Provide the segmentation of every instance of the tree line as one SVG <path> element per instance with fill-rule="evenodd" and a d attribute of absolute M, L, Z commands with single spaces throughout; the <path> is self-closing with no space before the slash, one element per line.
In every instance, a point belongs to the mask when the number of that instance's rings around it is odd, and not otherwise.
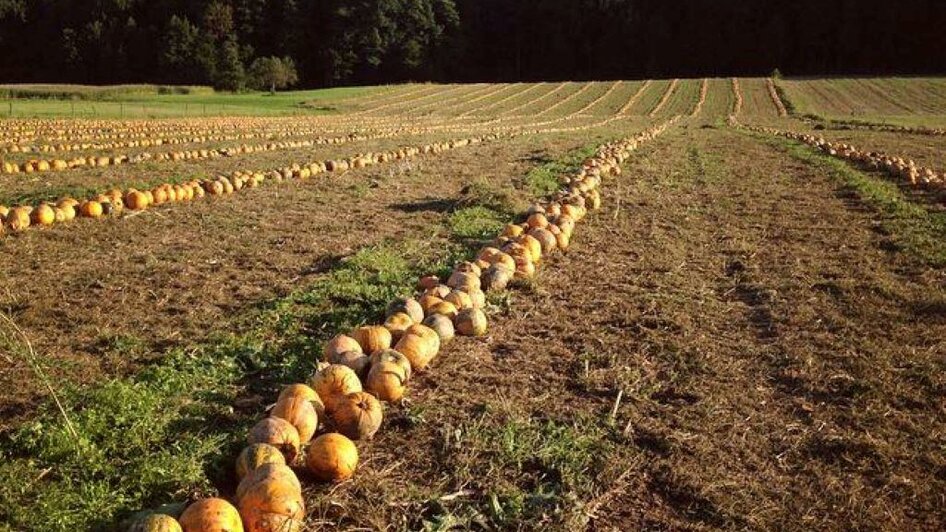
<path fill-rule="evenodd" d="M 944 73 L 946 2 L 935 0 L 800 0 L 776 2 L 765 0 L 0 0 L 0 79 L 6 82 L 27 82 L 211 84 L 219 88 L 238 89 L 252 85 L 268 88 L 297 81 L 304 87 L 413 81 L 488 81 L 670 77 L 722 75 L 764 75 L 777 68 L 789 75 Z"/>

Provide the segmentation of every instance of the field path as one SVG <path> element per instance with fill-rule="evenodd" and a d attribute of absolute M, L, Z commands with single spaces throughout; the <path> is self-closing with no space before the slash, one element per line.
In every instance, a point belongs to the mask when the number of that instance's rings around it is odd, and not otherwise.
<path fill-rule="evenodd" d="M 946 483 L 935 471 L 943 465 L 939 436 L 946 427 L 941 414 L 942 352 L 946 318 L 936 302 L 943 277 L 888 251 L 884 236 L 873 229 L 876 215 L 844 195 L 824 171 L 797 161 L 780 149 L 728 130 L 717 132 L 692 128 L 673 132 L 633 157 L 622 176 L 606 180 L 604 209 L 591 218 L 567 255 L 554 256 L 532 289 L 514 298 L 485 341 L 460 340 L 459 355 L 443 360 L 412 399 L 423 406 L 423 422 L 398 434 L 385 433 L 374 449 L 378 467 L 395 459 L 387 450 L 408 439 L 416 451 L 396 454 L 404 462 L 395 474 L 376 471 L 355 489 L 392 497 L 406 482 L 437 493 L 452 493 L 457 485 L 485 486 L 449 506 L 459 516 L 490 506 L 489 486 L 500 486 L 517 501 L 547 496 L 564 505 L 563 515 L 541 517 L 541 525 L 564 529 L 723 528 L 776 529 L 810 527 L 833 530 L 882 523 L 897 529 L 927 528 L 946 516 L 938 501 Z M 539 528 L 528 508 L 522 521 L 501 521 L 508 527 Z M 581 468 L 584 474 L 565 486 L 559 478 Z M 374 503 L 359 513 L 398 512 Z M 443 426 L 456 439 L 444 444 Z M 432 461 L 426 449 L 439 449 Z"/>

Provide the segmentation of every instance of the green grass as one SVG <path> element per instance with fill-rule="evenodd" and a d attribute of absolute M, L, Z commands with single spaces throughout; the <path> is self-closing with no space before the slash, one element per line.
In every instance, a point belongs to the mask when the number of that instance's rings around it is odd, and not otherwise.
<path fill-rule="evenodd" d="M 573 172 L 578 169 L 583 161 L 595 153 L 598 145 L 588 145 L 578 150 L 561 160 L 547 162 L 531 170 L 525 177 L 525 184 L 530 193 L 538 197 L 544 197 L 557 191 L 561 187 L 559 176 Z"/>
<path fill-rule="evenodd" d="M 335 101 L 374 94 L 385 87 L 343 87 L 317 90 L 277 92 L 274 96 L 267 92 L 219 93 L 206 90 L 194 90 L 187 94 L 162 93 L 158 90 L 121 90 L 114 88 L 102 88 L 100 93 L 84 91 L 76 92 L 83 97 L 74 96 L 70 90 L 62 88 L 60 93 L 49 92 L 60 97 L 12 98 L 0 88 L 0 118 L 14 117 L 69 118 L 166 118 L 234 115 L 239 116 L 262 116 L 330 113 L 336 110 Z"/>
<path fill-rule="evenodd" d="M 475 206 L 458 209 L 449 216 L 449 225 L 454 236 L 463 239 L 484 240 L 493 237 L 500 232 L 505 224 L 511 222 L 511 216 L 484 206 Z"/>
<path fill-rule="evenodd" d="M 881 222 L 885 231 L 899 248 L 936 267 L 946 266 L 946 212 L 929 209 L 907 197 L 898 184 L 876 174 L 860 171 L 844 161 L 822 153 L 802 143 L 787 139 L 759 136 L 771 145 L 782 148 L 795 159 L 825 170 L 848 190 L 883 215 Z"/>

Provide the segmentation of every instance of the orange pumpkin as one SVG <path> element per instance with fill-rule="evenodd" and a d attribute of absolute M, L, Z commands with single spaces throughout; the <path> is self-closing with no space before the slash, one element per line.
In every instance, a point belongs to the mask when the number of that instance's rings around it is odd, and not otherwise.
<path fill-rule="evenodd" d="M 236 472 L 239 479 L 243 479 L 246 475 L 264 464 L 273 463 L 285 465 L 285 458 L 279 449 L 269 444 L 258 443 L 250 445 L 244 448 L 239 455 L 236 462 Z"/>
<path fill-rule="evenodd" d="M 379 429 L 383 418 L 383 408 L 381 404 L 373 395 L 363 392 L 356 392 L 345 397 L 338 405 L 332 416 L 334 426 L 340 433 L 353 440 L 366 439 L 371 439 Z"/>
<path fill-rule="evenodd" d="M 530 231 L 529 235 L 537 240 L 540 244 L 542 249 L 542 253 L 547 254 L 558 248 L 556 236 L 547 228 L 551 226 L 547 226 L 544 228 L 536 228 Z"/>
<path fill-rule="evenodd" d="M 397 342 L 401 337 L 404 330 L 414 323 L 414 320 L 407 314 L 403 312 L 397 312 L 389 316 L 384 323 L 384 327 L 388 329 L 392 336 L 392 342 Z"/>
<path fill-rule="evenodd" d="M 6 217 L 6 221 L 12 230 L 17 231 L 22 231 L 29 227 L 31 220 L 30 213 L 31 211 L 24 207 L 15 207 L 9 211 Z"/>
<path fill-rule="evenodd" d="M 454 272 L 449 279 L 447 283 L 448 286 L 457 290 L 468 291 L 481 288 L 481 286 L 479 277 L 468 272 Z"/>
<path fill-rule="evenodd" d="M 80 204 L 79 210 L 79 214 L 84 217 L 93 218 L 98 218 L 102 216 L 104 211 L 101 203 L 94 200 L 88 200 Z"/>
<path fill-rule="evenodd" d="M 330 364 L 323 368 L 314 375 L 310 383 L 311 387 L 316 391 L 324 404 L 327 412 L 331 414 L 338 400 L 351 393 L 362 391 L 361 382 L 355 372 L 349 367 L 338 364 Z"/>
<path fill-rule="evenodd" d="M 530 215 L 527 220 L 527 224 L 531 229 L 540 228 L 544 228 L 548 226 L 549 222 L 544 213 L 539 213 L 537 212 Z"/>
<path fill-rule="evenodd" d="M 383 363 L 391 363 L 399 366 L 402 370 L 406 380 L 410 379 L 412 370 L 410 362 L 405 355 L 393 349 L 386 350 L 377 352 L 370 357 L 370 367 Z"/>
<path fill-rule="evenodd" d="M 473 301 L 470 295 L 465 292 L 457 290 L 452 290 L 451 293 L 446 296 L 445 301 L 454 305 L 459 310 L 473 307 Z"/>
<path fill-rule="evenodd" d="M 136 190 L 131 190 L 125 195 L 124 202 L 127 207 L 132 210 L 142 210 L 148 207 L 148 200 L 145 194 Z"/>
<path fill-rule="evenodd" d="M 261 484 L 274 483 L 280 484 L 286 492 L 294 494 L 301 494 L 301 483 L 293 470 L 285 464 L 271 463 L 261 465 L 248 473 L 240 482 L 237 487 L 235 494 L 235 500 L 239 502 L 248 494 Z"/>
<path fill-rule="evenodd" d="M 382 326 L 363 326 L 355 330 L 352 336 L 358 343 L 366 354 L 390 348 L 392 343 L 392 336 L 390 331 L 386 328 Z"/>
<path fill-rule="evenodd" d="M 366 386 L 368 390 L 382 401 L 395 402 L 400 400 L 403 396 L 405 392 L 407 377 L 403 367 L 394 363 L 386 362 L 376 364 L 372 364 L 367 377 Z"/>
<path fill-rule="evenodd" d="M 312 438 L 316 431 L 318 426 L 318 416 L 314 407 L 311 402 L 301 397 L 288 397 L 277 402 L 270 414 L 271 416 L 283 419 L 291 423 L 297 430 L 301 443 L 306 443 Z"/>
<path fill-rule="evenodd" d="M 248 444 L 264 443 L 274 446 L 282 452 L 288 463 L 292 463 L 299 452 L 301 443 L 298 431 L 289 421 L 276 417 L 267 417 L 259 422 L 250 429 L 248 436 Z"/>
<path fill-rule="evenodd" d="M 313 406 L 319 419 L 323 419 L 325 415 L 325 409 L 324 404 L 316 392 L 312 388 L 305 384 L 292 384 L 284 387 L 281 391 L 276 402 L 293 397 L 298 397 L 310 402 Z"/>
<path fill-rule="evenodd" d="M 179 519 L 180 524 L 184 532 L 243 532 L 242 520 L 237 509 L 225 500 L 217 498 L 206 498 L 198 501 L 188 506 Z"/>
<path fill-rule="evenodd" d="M 440 279 L 436 276 L 430 275 L 424 277 L 419 280 L 418 285 L 418 290 L 426 290 L 432 287 L 440 284 Z"/>
<path fill-rule="evenodd" d="M 416 334 L 405 334 L 398 343 L 395 348 L 396 351 L 403 354 L 409 361 L 413 371 L 423 371 L 437 354 L 440 346 L 440 337 L 434 332 L 433 337 L 427 335 L 423 336 Z"/>
<path fill-rule="evenodd" d="M 292 470 L 284 466 L 272 466 L 258 469 L 244 479 L 238 488 L 238 502 L 239 512 L 247 532 L 282 532 L 301 531 L 305 514 L 305 506 L 299 482 Z"/>
<path fill-rule="evenodd" d="M 34 225 L 50 226 L 56 221 L 56 214 L 53 208 L 46 204 L 41 204 L 31 212 L 31 220 Z"/>
<path fill-rule="evenodd" d="M 458 311 L 457 307 L 451 303 L 445 301 L 441 301 L 434 304 L 427 309 L 427 315 L 442 314 L 447 316 L 451 318 L 455 317 Z"/>
<path fill-rule="evenodd" d="M 127 529 L 127 532 L 182 532 L 183 530 L 179 522 L 169 515 L 154 513 L 137 520 Z"/>
<path fill-rule="evenodd" d="M 339 482 L 349 479 L 353 475 L 358 463 L 358 453 L 355 444 L 344 435 L 336 433 L 329 433 L 320 436 L 313 441 L 307 452 L 306 463 L 309 470 L 316 478 L 323 481 Z"/>

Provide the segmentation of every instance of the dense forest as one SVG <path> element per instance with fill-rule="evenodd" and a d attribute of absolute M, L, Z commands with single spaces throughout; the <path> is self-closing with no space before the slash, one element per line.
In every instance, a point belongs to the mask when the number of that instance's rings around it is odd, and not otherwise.
<path fill-rule="evenodd" d="M 0 0 L 0 80 L 7 82 L 64 82 L 85 83 L 154 82 L 239 88 L 256 57 L 290 57 L 298 69 L 299 85 L 307 87 L 416 80 L 473 81 L 634 78 L 648 77 L 769 74 L 775 67 L 788 74 L 913 74 L 946 72 L 946 2 L 939 0 L 866 1 L 858 0 L 211 0 Z"/>

